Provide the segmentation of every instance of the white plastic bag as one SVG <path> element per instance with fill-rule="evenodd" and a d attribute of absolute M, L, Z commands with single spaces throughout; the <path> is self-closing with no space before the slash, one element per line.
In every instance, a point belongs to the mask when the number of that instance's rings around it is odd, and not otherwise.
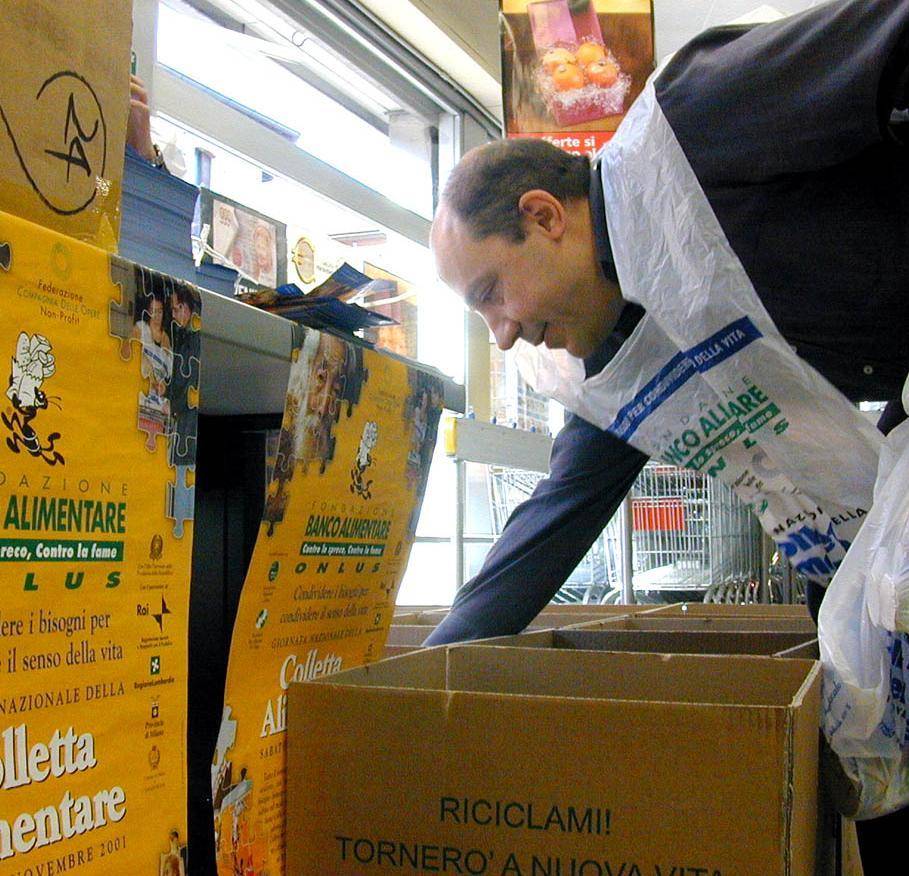
<path fill-rule="evenodd" d="M 823 730 L 858 794 L 858 811 L 843 813 L 859 819 L 876 817 L 909 805 L 909 721 L 907 717 L 907 684 L 909 677 L 909 470 L 909 420 L 891 432 L 882 449 L 872 509 L 826 592 L 819 616 L 820 655 L 824 666 Z"/>
<path fill-rule="evenodd" d="M 739 258 L 730 245 L 691 166 L 659 104 L 651 81 L 626 115 L 621 127 L 602 153 L 601 169 L 607 225 L 623 297 L 644 306 L 647 312 L 606 367 L 586 380 L 583 362 L 564 351 L 518 342 L 518 364 L 525 379 L 537 390 L 560 401 L 569 410 L 656 459 L 720 478 L 750 507 L 792 565 L 804 578 L 826 588 L 856 535 L 871 504 L 882 436 L 865 416 L 791 348 L 774 325 Z"/>

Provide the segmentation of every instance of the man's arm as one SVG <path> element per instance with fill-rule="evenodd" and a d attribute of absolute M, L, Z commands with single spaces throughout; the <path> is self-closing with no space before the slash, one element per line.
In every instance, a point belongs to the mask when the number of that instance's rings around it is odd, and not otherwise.
<path fill-rule="evenodd" d="M 500 537 L 488 555 L 479 573 L 458 592 L 449 615 L 424 642 L 428 645 L 518 633 L 540 612 L 581 560 L 614 513 L 648 459 L 646 455 L 578 417 L 572 416 L 556 438 L 552 450 L 549 477 L 540 482 L 531 497 L 513 511 Z"/>

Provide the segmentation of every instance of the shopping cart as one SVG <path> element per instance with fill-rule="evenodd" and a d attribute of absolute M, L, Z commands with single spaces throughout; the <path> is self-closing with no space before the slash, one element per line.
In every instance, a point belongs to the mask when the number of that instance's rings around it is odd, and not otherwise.
<path fill-rule="evenodd" d="M 657 462 L 648 462 L 636 481 L 632 491 L 633 544 L 633 580 L 636 591 L 682 590 L 709 593 L 711 589 L 726 588 L 737 595 L 736 601 L 759 601 L 761 594 L 761 529 L 755 517 L 722 482 L 689 469 L 682 469 Z"/>
<path fill-rule="evenodd" d="M 765 602 L 778 600 L 761 577 L 762 537 L 758 521 L 725 484 L 694 471 L 649 461 L 637 479 L 631 492 L 633 535 L 633 585 L 641 601 L 659 600 L 673 593 L 702 594 L 705 601 Z M 618 514 L 608 525 L 553 600 L 559 602 L 615 602 L 621 594 L 622 542 Z M 512 510 L 532 493 L 542 474 L 490 465 L 487 480 L 494 535 L 499 536 Z"/>
<path fill-rule="evenodd" d="M 552 599 L 557 603 L 601 603 L 616 602 L 621 594 L 621 585 L 618 577 L 621 567 L 619 550 L 620 546 L 616 526 L 611 522 Z M 501 533 L 513 509 L 531 495 L 537 484 L 544 477 L 541 473 L 497 466 L 487 466 L 487 485 L 491 511 L 493 534 L 497 538 Z"/>

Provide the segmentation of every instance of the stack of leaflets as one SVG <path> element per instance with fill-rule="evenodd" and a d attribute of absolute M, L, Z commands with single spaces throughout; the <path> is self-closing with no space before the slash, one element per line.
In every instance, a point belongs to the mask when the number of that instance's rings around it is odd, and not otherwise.
<path fill-rule="evenodd" d="M 378 293 L 395 291 L 395 282 L 372 279 L 345 262 L 321 284 L 307 293 L 294 284 L 283 285 L 274 290 L 267 289 L 241 295 L 241 300 L 299 323 L 318 329 L 332 329 L 352 334 L 358 329 L 396 325 L 396 320 L 346 300 L 350 298 L 365 299 Z"/>

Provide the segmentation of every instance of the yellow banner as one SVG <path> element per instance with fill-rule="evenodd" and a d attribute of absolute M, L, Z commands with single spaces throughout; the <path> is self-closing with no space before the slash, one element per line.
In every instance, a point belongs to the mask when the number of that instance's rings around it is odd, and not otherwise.
<path fill-rule="evenodd" d="M 0 213 L 0 358 L 7 366 L 0 430 L 0 574 L 4 584 L 0 627 L 0 873 L 183 874 L 186 825 L 185 747 L 188 587 L 191 556 L 192 479 L 195 450 L 199 311 L 199 292 L 39 226 Z"/>
<path fill-rule="evenodd" d="M 211 772 L 218 873 L 277 876 L 284 873 L 284 827 L 286 691 L 291 682 L 316 678 L 381 658 L 397 591 L 408 560 L 434 446 L 442 398 L 439 381 L 398 361 L 328 335 L 307 329 L 291 371 L 282 428 L 261 528 L 243 589 L 233 633 L 222 722 Z"/>

